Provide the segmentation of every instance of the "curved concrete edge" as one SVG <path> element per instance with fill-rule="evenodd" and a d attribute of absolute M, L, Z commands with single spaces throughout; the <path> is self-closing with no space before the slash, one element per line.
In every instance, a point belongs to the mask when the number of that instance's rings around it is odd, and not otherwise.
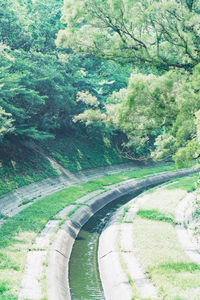
<path fill-rule="evenodd" d="M 198 264 L 200 264 L 200 245 L 195 240 L 192 235 L 192 234 L 188 228 L 192 220 L 193 210 L 193 205 L 195 197 L 195 193 L 191 193 L 186 195 L 177 207 L 175 215 L 177 224 L 179 225 L 176 226 L 176 230 L 179 241 L 183 249 L 189 258 L 194 262 Z"/>
<path fill-rule="evenodd" d="M 75 212 L 72 216 L 70 221 L 66 221 L 58 232 L 57 236 L 52 245 L 49 256 L 49 262 L 47 270 L 47 292 L 48 300 L 62 300 L 71 299 L 69 282 L 68 275 L 68 266 L 70 257 L 74 242 L 77 236 L 79 231 L 84 224 L 99 210 L 111 202 L 122 196 L 130 193 L 131 192 L 140 192 L 147 188 L 155 186 L 163 183 L 171 179 L 179 177 L 183 177 L 199 171 L 198 169 L 191 168 L 193 169 L 182 170 L 174 172 L 167 172 L 163 174 L 149 178 L 140 180 L 136 182 L 130 182 L 118 188 L 116 188 L 94 198 L 88 202 L 88 206 L 82 207 Z"/>
<path fill-rule="evenodd" d="M 100 276 L 105 298 L 105 299 L 109 300 L 113 299 L 118 300 L 124 299 L 129 300 L 133 299 L 133 293 L 132 288 L 129 281 L 126 270 L 123 269 L 122 264 L 122 259 L 123 259 L 121 251 L 120 235 L 121 227 L 120 220 L 124 211 L 125 204 L 114 213 L 109 221 L 106 225 L 101 234 L 99 239 L 98 256 L 98 263 Z M 131 238 L 127 241 L 130 242 Z"/>
<path fill-rule="evenodd" d="M 118 165 L 99 167 L 92 169 L 85 170 L 74 173 L 67 171 L 61 176 L 56 176 L 45 179 L 22 187 L 14 190 L 4 195 L 0 196 L 0 213 L 7 216 L 11 217 L 27 206 L 41 198 L 60 190 L 66 187 L 81 183 L 87 182 L 87 181 L 99 178 L 106 175 L 138 169 L 140 167 L 135 163 L 130 163 L 132 162 Z M 25 198 L 32 202 L 26 205 L 20 206 Z"/>
<path fill-rule="evenodd" d="M 151 195 L 150 193 L 142 197 L 138 197 L 134 198 L 117 210 L 113 215 L 101 234 L 99 239 L 98 260 L 100 276 L 104 292 L 105 298 L 109 300 L 113 299 L 118 300 L 123 299 L 130 300 L 134 298 L 134 291 L 142 299 L 157 299 L 156 289 L 146 275 L 135 254 L 135 250 L 133 228 L 133 221 L 137 212 L 142 204 L 148 200 Z M 129 208 L 124 217 L 123 215 L 125 207 Z M 130 279 L 133 280 L 134 288 L 131 286 Z"/>
<path fill-rule="evenodd" d="M 46 224 L 42 231 L 38 234 L 34 242 L 30 248 L 27 256 L 26 263 L 21 283 L 19 295 L 19 299 L 28 299 L 37 300 L 45 298 L 45 292 L 42 286 L 42 282 L 44 277 L 43 272 L 45 269 L 45 262 L 47 258 L 47 250 L 50 247 L 51 237 L 53 237 L 56 231 L 59 227 L 60 222 L 65 221 L 68 214 L 76 208 L 78 204 L 87 205 L 85 201 L 90 201 L 89 200 L 103 192 L 103 190 L 96 190 L 91 192 L 75 201 L 75 203 L 67 206 L 63 209 L 55 216 L 59 220 L 49 220 Z"/>

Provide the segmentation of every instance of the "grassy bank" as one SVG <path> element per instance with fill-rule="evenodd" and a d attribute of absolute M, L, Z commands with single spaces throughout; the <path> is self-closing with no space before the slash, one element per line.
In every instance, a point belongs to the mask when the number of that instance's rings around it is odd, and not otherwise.
<path fill-rule="evenodd" d="M 122 172 L 119 174 L 117 174 L 109 175 L 99 179 L 97 179 L 98 182 L 104 184 L 102 185 L 107 185 L 116 184 L 122 181 L 128 180 L 131 179 L 139 179 L 147 177 L 150 175 L 156 174 L 162 172 L 170 171 L 174 171 L 176 170 L 176 166 L 173 164 L 169 165 L 161 166 L 149 168 L 143 168 L 136 170 L 126 172 Z"/>
<path fill-rule="evenodd" d="M 105 140 L 101 139 L 90 139 L 81 137 L 63 136 L 40 144 L 49 156 L 53 157 L 59 164 L 73 172 L 85 169 L 121 163 L 126 161 L 122 158 L 121 158 L 116 149 Z M 58 175 L 57 171 L 52 164 L 37 153 L 27 148 L 17 141 L 14 141 L 9 143 L 2 148 L 0 148 L 0 196 L 13 190 L 20 187 L 45 179 L 49 177 Z"/>
<path fill-rule="evenodd" d="M 27 253 L 38 233 L 44 228 L 46 223 L 51 219 L 62 209 L 79 198 L 95 190 L 104 189 L 107 185 L 115 183 L 125 179 L 136 178 L 141 178 L 147 175 L 156 173 L 157 172 L 171 170 L 174 166 L 163 166 L 163 167 L 140 170 L 108 176 L 82 184 L 76 185 L 50 195 L 39 200 L 16 215 L 14 217 L 7 220 L 0 229 L 0 299 L 5 300 L 10 299 L 12 300 L 17 298 L 26 260 Z"/>
<path fill-rule="evenodd" d="M 0 149 L 0 196 L 12 190 L 49 177 L 57 175 L 57 170 L 53 169 L 50 163 L 29 149 L 28 149 L 21 144 L 17 142 L 11 143 L 6 146 Z"/>
<path fill-rule="evenodd" d="M 137 248 L 138 256 L 142 265 L 146 271 L 147 276 L 152 280 L 158 291 L 159 299 L 183 299 L 181 300 L 199 299 L 200 273 L 200 266 L 192 262 L 185 254 L 178 240 L 175 229 L 175 223 L 174 218 L 175 210 L 178 204 L 183 198 L 187 192 L 191 191 L 191 186 L 195 183 L 198 178 L 198 175 L 194 175 L 186 178 L 181 178 L 178 182 L 163 189 L 155 191 L 149 195 L 149 199 L 140 209 L 133 224 L 134 226 L 134 242 Z"/>
<path fill-rule="evenodd" d="M 87 136 L 78 136 L 80 137 L 72 136 L 59 136 L 56 138 L 56 142 L 52 140 L 47 143 L 42 144 L 43 148 L 59 163 L 64 167 L 68 169 L 72 172 L 74 172 L 86 169 L 93 168 L 101 166 L 106 166 L 110 165 L 123 163 L 128 161 L 120 156 L 118 152 L 108 139 L 100 137 L 94 138 L 90 138 Z"/>

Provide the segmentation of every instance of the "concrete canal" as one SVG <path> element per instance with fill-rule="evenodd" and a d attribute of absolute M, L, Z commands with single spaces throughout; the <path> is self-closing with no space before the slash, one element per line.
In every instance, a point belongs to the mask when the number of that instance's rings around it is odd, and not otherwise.
<path fill-rule="evenodd" d="M 74 244 L 70 260 L 69 269 L 69 281 L 71 293 L 71 298 L 74 300 L 87 300 L 91 299 L 96 300 L 100 300 L 105 299 L 102 288 L 98 268 L 97 254 L 98 248 L 98 243 L 99 237 L 104 227 L 107 223 L 111 217 L 114 212 L 121 206 L 126 203 L 139 194 L 135 192 L 121 197 L 114 201 L 109 204 L 105 207 L 99 211 L 92 217 L 89 220 L 81 229 Z"/>

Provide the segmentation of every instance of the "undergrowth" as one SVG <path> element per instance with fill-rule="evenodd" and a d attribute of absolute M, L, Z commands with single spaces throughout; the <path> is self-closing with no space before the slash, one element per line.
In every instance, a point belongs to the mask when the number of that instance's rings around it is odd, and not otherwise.
<path fill-rule="evenodd" d="M 55 159 L 63 166 L 68 169 L 72 172 L 93 168 L 101 166 L 106 166 L 116 164 L 118 164 L 129 161 L 120 156 L 118 151 L 114 148 L 112 144 L 108 143 L 108 141 L 99 137 L 91 139 L 86 135 L 82 137 L 70 136 L 69 137 L 65 136 L 65 137 L 61 136 L 56 138 L 56 142 L 54 141 L 49 141 L 48 143 L 44 143 L 43 146 L 51 155 Z"/>
<path fill-rule="evenodd" d="M 54 140 L 46 141 L 42 146 L 46 151 L 46 153 L 53 157 L 58 163 L 72 172 L 80 171 L 80 170 L 121 163 L 127 161 L 121 157 L 117 151 L 113 146 L 108 144 L 104 141 L 99 139 L 87 139 L 82 137 L 62 136 L 63 137 L 58 137 Z M 0 196 L 20 187 L 54 176 L 58 175 L 58 173 L 54 166 L 48 160 L 22 145 L 21 143 L 15 141 L 0 149 Z"/>

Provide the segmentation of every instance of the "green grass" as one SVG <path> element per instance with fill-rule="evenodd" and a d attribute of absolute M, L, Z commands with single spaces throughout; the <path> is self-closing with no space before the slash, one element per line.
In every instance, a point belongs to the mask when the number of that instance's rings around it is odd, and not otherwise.
<path fill-rule="evenodd" d="M 191 192 L 195 190 L 196 188 L 196 183 L 199 178 L 199 177 L 198 173 L 194 173 L 196 174 L 192 174 L 186 177 L 181 178 L 178 182 L 173 185 L 169 185 L 169 186 L 165 188 L 168 190 L 180 189 L 184 190 L 188 192 Z"/>
<path fill-rule="evenodd" d="M 11 292 L 9 292 L 10 288 L 8 282 L 4 281 L 1 281 L 0 284 L 0 294 L 1 298 L 0 299 L 3 300 L 17 300 L 17 297 L 9 293 Z"/>
<path fill-rule="evenodd" d="M 2 226 L 0 230 L 0 283 L 7 282 L 8 288 L 0 294 L 0 300 L 9 292 L 12 295 L 16 296 L 19 290 L 28 250 L 30 248 L 36 237 L 42 230 L 50 219 L 54 219 L 56 214 L 65 207 L 73 203 L 78 199 L 91 192 L 97 190 L 107 190 L 106 185 L 113 184 L 119 182 L 125 179 L 136 178 L 141 178 L 147 175 L 174 169 L 174 166 L 166 166 L 139 170 L 108 176 L 81 184 L 73 186 L 43 198 L 39 200 L 23 210 L 13 217 L 8 219 Z"/>
<path fill-rule="evenodd" d="M 155 209 L 151 209 L 153 210 L 138 210 L 140 211 L 136 214 L 142 218 L 151 220 L 165 222 L 169 223 L 173 225 L 176 225 L 176 223 L 173 218 L 167 216 L 163 213 L 162 213 Z"/>
<path fill-rule="evenodd" d="M 11 191 L 15 189 L 49 177 L 58 175 L 56 170 L 52 168 L 52 165 L 46 160 L 30 150 L 19 144 L 13 144 L 4 150 L 0 149 L 0 196 Z"/>
<path fill-rule="evenodd" d="M 120 218 L 120 223 L 122 223 L 124 218 L 126 214 L 129 210 L 129 208 L 131 207 L 127 206 L 126 207 L 125 206 L 122 214 Z"/>
<path fill-rule="evenodd" d="M 33 202 L 33 199 L 24 199 L 20 204 L 19 206 L 22 206 L 27 204 Z"/>
<path fill-rule="evenodd" d="M 197 194 L 197 198 L 196 196 L 194 207 L 195 207 L 194 214 L 195 225 L 193 227 L 193 231 L 195 236 L 199 238 L 197 239 L 200 240 L 200 204 L 199 191 Z"/>
<path fill-rule="evenodd" d="M 79 136 L 76 137 L 72 136 L 61 136 L 63 137 L 58 137 L 54 140 L 46 141 L 42 145 L 48 155 L 52 156 L 60 164 L 72 172 L 76 172 L 82 170 L 97 167 L 122 163 L 128 161 L 121 157 L 115 148 L 104 139 L 96 138 L 90 139 Z M 15 189 L 50 177 L 58 175 L 58 172 L 52 164 L 43 157 L 32 151 L 16 141 L 13 142 L 0 148 L 0 196 Z"/>
<path fill-rule="evenodd" d="M 106 186 L 107 185 L 108 186 L 112 184 L 116 184 L 122 181 L 128 180 L 131 179 L 140 179 L 144 178 L 148 175 L 152 175 L 160 172 L 173 171 L 177 170 L 174 164 L 170 164 L 170 165 L 161 166 L 149 168 L 140 169 L 126 172 L 122 172 L 119 174 L 108 175 L 96 180 L 96 182 L 97 182 Z"/>
<path fill-rule="evenodd" d="M 49 219 L 53 218 L 58 212 L 66 206 L 75 201 L 79 198 L 89 193 L 103 187 L 95 182 L 91 182 L 67 188 L 54 194 L 41 199 L 32 205 L 28 207 L 9 220 L 4 224 L 2 226 L 0 230 L 0 276 L 1 280 L 0 283 L 4 282 L 8 282 L 9 289 L 13 295 L 17 295 L 21 280 L 25 264 L 27 252 L 38 233 L 44 228 Z M 7 288 L 5 292 L 3 289 L 0 298 L 5 296 L 3 295 L 9 292 Z"/>
<path fill-rule="evenodd" d="M 171 300 L 180 299 L 190 300 L 199 299 L 200 273 L 200 266 L 192 262 L 185 254 L 178 240 L 174 226 L 175 225 L 174 216 L 175 210 L 179 202 L 186 194 L 190 187 L 194 184 L 198 177 L 197 174 L 189 177 L 179 179 L 178 182 L 161 190 L 154 191 L 153 193 L 148 195 L 148 200 L 141 207 L 134 221 L 134 242 L 137 248 L 138 256 L 148 276 L 156 287 L 158 291 L 158 299 L 167 299 Z"/>
<path fill-rule="evenodd" d="M 124 179 L 135 178 L 140 178 L 148 174 L 175 168 L 172 166 L 162 166 L 164 167 L 153 168 L 145 170 L 138 170 L 124 173 L 123 175 L 119 174 L 108 176 L 82 184 L 76 185 L 50 195 L 39 200 L 23 210 L 13 217 L 8 219 L 2 226 L 0 229 L 0 279 L 9 283 L 9 289 L 13 295 L 17 295 L 21 280 L 25 264 L 27 253 L 38 233 L 42 231 L 49 219 L 53 219 L 58 212 L 68 205 L 73 203 L 78 199 L 87 194 L 93 191 L 101 189 L 107 190 L 104 186 L 118 182 Z M 0 295 L 0 299 L 6 293 L 8 293 L 8 289 Z"/>
<path fill-rule="evenodd" d="M 105 138 L 99 137 L 95 138 L 91 138 L 85 135 L 86 136 L 60 136 L 56 138 L 56 142 L 52 140 L 47 143 L 43 143 L 42 145 L 51 155 L 55 159 L 63 166 L 73 172 L 97 167 L 123 163 L 129 161 L 121 157 L 118 152 L 110 142 Z"/>

